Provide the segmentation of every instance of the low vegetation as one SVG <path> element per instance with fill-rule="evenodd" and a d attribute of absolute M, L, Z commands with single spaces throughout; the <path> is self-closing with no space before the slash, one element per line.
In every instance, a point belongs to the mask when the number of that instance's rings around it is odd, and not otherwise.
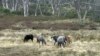
<path fill-rule="evenodd" d="M 0 56 L 100 56 L 100 11 L 99 0 L 94 1 L 94 0 L 56 0 L 0 0 Z M 70 38 L 72 42 L 66 44 L 66 47 L 59 47 L 56 45 L 54 45 L 54 41 L 51 38 L 51 36 L 56 35 L 61 35 L 63 34 L 66 36 L 70 36 Z M 46 40 L 47 44 L 45 45 L 39 44 L 36 42 L 36 38 L 34 38 L 33 43 L 31 39 L 27 42 L 23 42 L 24 38 L 27 34 L 32 34 L 36 36 L 36 35 L 41 34 L 42 32 L 44 36 L 45 35 L 44 39 Z"/>
<path fill-rule="evenodd" d="M 36 30 L 28 29 L 18 30 L 6 29 L 1 31 L 0 32 L 0 56 L 14 56 L 12 55 L 17 56 L 51 56 L 51 53 L 54 56 L 99 56 L 100 54 L 100 50 L 99 52 L 100 48 L 99 48 L 100 46 L 100 31 L 98 30 L 80 30 L 76 31 L 68 30 L 59 30 L 55 31 L 45 30 Z M 53 45 L 53 42 L 50 37 L 55 33 L 55 34 L 59 34 L 64 33 L 65 35 L 69 35 L 69 33 L 72 37 L 72 43 L 68 45 L 67 44 L 65 48 L 60 48 L 56 46 Z M 45 37 L 47 42 L 47 45 L 41 46 L 43 45 L 39 45 L 37 42 L 36 44 L 36 40 L 35 40 L 32 42 L 30 41 L 26 43 L 23 42 L 23 39 L 25 35 L 30 33 L 34 34 L 38 34 L 41 33 L 41 32 L 45 34 L 47 33 L 49 34 L 45 36 L 47 37 Z"/>
<path fill-rule="evenodd" d="M 100 56 L 100 47 L 99 49 L 100 45 L 100 24 L 96 22 L 92 21 L 88 19 L 83 23 L 81 25 L 81 22 L 77 19 L 69 19 L 62 17 L 51 17 L 51 16 L 49 17 L 45 16 L 39 17 L 29 16 L 31 17 L 15 16 L 0 16 L 0 56 L 52 56 L 50 55 L 55 56 Z M 64 35 L 68 35 L 72 36 L 71 39 L 72 39 L 72 43 L 71 44 L 67 44 L 65 48 L 60 47 L 62 48 L 55 46 L 57 45 L 53 45 L 53 40 L 52 42 L 51 35 L 52 37 L 54 33 L 55 34 L 60 35 L 61 34 L 64 33 Z M 38 44 L 37 42 L 36 44 L 36 40 L 35 38 L 33 42 L 30 41 L 26 43 L 23 42 L 24 37 L 26 34 L 30 34 L 30 33 L 34 35 L 38 34 L 43 33 L 45 34 L 46 42 L 47 40 L 47 45 L 43 45 L 43 46 Z"/>
<path fill-rule="evenodd" d="M 79 21 L 81 20 L 77 19 L 70 19 L 62 17 L 55 17 L 49 16 L 51 17 L 47 16 L 42 16 L 38 17 L 32 16 L 28 17 L 18 16 L 8 16 L 4 17 L 6 16 L 1 16 L 0 23 L 0 27 L 1 31 L 3 29 L 9 29 L 7 28 L 11 29 L 15 29 L 13 30 L 19 29 L 23 29 L 27 28 L 34 29 L 50 29 L 54 30 L 58 29 L 73 30 L 86 29 L 93 30 L 97 30 L 99 28 L 100 24 L 96 22 L 90 20 L 88 19 L 84 21 L 86 22 L 83 23 Z"/>

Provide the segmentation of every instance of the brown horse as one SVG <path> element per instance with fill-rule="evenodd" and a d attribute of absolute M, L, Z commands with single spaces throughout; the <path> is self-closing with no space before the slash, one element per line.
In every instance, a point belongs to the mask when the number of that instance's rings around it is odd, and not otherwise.
<path fill-rule="evenodd" d="M 72 36 L 70 35 L 68 35 L 65 37 L 68 43 L 68 44 L 72 43 Z"/>

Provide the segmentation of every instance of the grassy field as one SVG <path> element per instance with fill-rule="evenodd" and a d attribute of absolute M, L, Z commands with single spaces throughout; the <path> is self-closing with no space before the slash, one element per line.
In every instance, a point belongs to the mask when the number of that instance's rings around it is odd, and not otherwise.
<path fill-rule="evenodd" d="M 7 29 L 0 31 L 0 56 L 52 56 L 50 55 L 55 56 L 99 56 L 100 54 L 100 30 L 81 30 L 75 31 L 71 30 L 73 31 L 69 30 L 59 30 L 55 31 L 45 30 L 36 30 L 28 29 L 18 30 Z M 50 37 L 55 33 L 55 34 L 59 34 L 64 33 L 66 35 L 70 34 L 72 37 L 72 43 L 68 45 L 67 44 L 65 48 L 60 48 L 56 46 L 53 45 L 53 42 Z M 34 34 L 39 34 L 41 32 L 46 34 L 47 33 L 49 34 L 45 36 L 47 37 L 45 37 L 47 42 L 47 45 L 43 45 L 45 46 L 39 45 L 37 42 L 36 44 L 36 40 L 35 38 L 33 42 L 29 41 L 28 43 L 23 43 L 23 39 L 26 33 L 27 34 L 31 33 Z"/>
<path fill-rule="evenodd" d="M 86 22 L 82 25 L 81 25 L 79 20 L 77 19 L 69 19 L 57 17 L 37 17 L 29 16 L 31 17 L 14 16 L 0 16 L 0 56 L 100 56 L 100 23 L 94 22 L 89 20 L 89 19 L 85 21 Z M 56 46 L 53 45 L 53 40 L 52 42 L 51 36 L 54 34 L 59 35 L 63 33 L 65 35 L 71 35 L 72 42 L 71 44 L 67 44 L 65 48 L 60 48 Z M 23 39 L 26 34 L 30 34 L 30 33 L 34 35 L 42 33 L 45 34 L 45 38 L 47 42 L 47 45 L 42 46 L 37 43 L 36 44 L 36 40 L 35 38 L 33 42 L 30 41 L 26 43 L 23 42 Z"/>

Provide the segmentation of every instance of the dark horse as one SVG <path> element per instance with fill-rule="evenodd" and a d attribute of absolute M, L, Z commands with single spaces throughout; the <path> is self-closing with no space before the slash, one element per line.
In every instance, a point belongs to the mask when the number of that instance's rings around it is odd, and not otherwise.
<path fill-rule="evenodd" d="M 60 36 L 55 36 L 57 35 L 51 37 L 54 41 L 54 46 L 57 42 L 57 38 Z"/>
<path fill-rule="evenodd" d="M 27 41 L 29 40 L 33 41 L 34 36 L 32 34 L 28 34 L 27 36 L 26 34 L 23 41 L 25 42 L 29 42 Z"/>

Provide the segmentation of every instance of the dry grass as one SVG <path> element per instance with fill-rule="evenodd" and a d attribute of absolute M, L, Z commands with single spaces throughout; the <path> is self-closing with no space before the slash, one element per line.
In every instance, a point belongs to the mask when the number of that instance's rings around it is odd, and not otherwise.
<path fill-rule="evenodd" d="M 50 55 L 55 56 L 100 56 L 100 40 L 99 42 L 100 38 L 100 30 L 80 30 L 76 31 L 66 30 L 53 31 L 45 30 L 34 30 L 30 29 L 16 30 L 7 29 L 5 30 L 0 31 L 0 34 L 2 34 L 0 37 L 0 56 L 52 56 Z M 64 48 L 60 48 L 56 46 L 53 45 L 53 43 L 50 38 L 53 34 L 60 34 L 63 33 L 66 35 L 70 35 L 69 34 L 72 36 L 73 42 L 69 45 Z M 34 42 L 29 41 L 28 43 L 23 43 L 23 41 L 22 41 L 26 33 L 27 34 L 31 33 L 33 34 L 37 34 L 41 33 L 41 32 L 45 34 L 49 33 L 48 34 L 47 36 L 46 34 L 46 37 L 47 45 L 42 46 L 36 43 L 36 40 L 32 41 Z"/>

